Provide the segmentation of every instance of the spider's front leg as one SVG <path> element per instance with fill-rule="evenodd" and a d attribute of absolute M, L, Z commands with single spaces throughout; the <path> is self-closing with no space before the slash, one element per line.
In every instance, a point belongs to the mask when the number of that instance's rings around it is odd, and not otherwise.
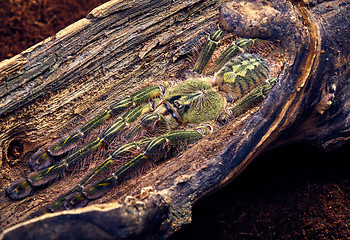
<path fill-rule="evenodd" d="M 10 199 L 17 200 L 22 199 L 28 196 L 32 191 L 34 187 L 39 187 L 48 184 L 62 175 L 65 171 L 78 164 L 84 157 L 104 144 L 110 142 L 117 135 L 128 125 L 136 120 L 142 115 L 153 110 L 160 102 L 160 99 L 155 98 L 163 95 L 168 86 L 158 85 L 160 86 L 152 86 L 144 89 L 124 99 L 110 108 L 107 115 L 103 113 L 94 118 L 93 120 L 86 124 L 81 128 L 86 132 L 101 123 L 101 121 L 107 119 L 106 116 L 111 114 L 112 111 L 117 112 L 132 105 L 140 104 L 119 118 L 118 118 L 116 122 L 97 138 L 71 154 L 59 162 L 52 166 L 48 166 L 38 171 L 29 174 L 25 179 L 21 179 L 14 182 L 5 190 Z M 46 156 L 37 158 L 37 160 L 42 160 L 47 158 Z M 39 166 L 41 162 L 46 166 L 46 162 L 37 161 Z M 68 138 L 63 142 L 68 142 Z"/>
<path fill-rule="evenodd" d="M 39 170 L 49 166 L 52 164 L 53 157 L 61 155 L 65 153 L 74 147 L 79 140 L 85 135 L 113 116 L 117 115 L 133 106 L 137 106 L 152 99 L 157 97 L 162 96 L 169 87 L 168 85 L 156 85 L 147 87 L 131 95 L 126 97 L 113 105 L 108 109 L 104 111 L 98 115 L 74 132 L 68 137 L 61 140 L 47 149 L 41 149 L 32 155 L 28 160 L 33 170 Z"/>
<path fill-rule="evenodd" d="M 170 158 L 186 148 L 190 144 L 196 142 L 204 136 L 210 133 L 208 126 L 202 126 L 194 130 L 184 130 L 172 131 L 157 137 L 144 139 L 121 146 L 98 167 L 90 174 L 83 179 L 74 189 L 62 196 L 51 206 L 44 212 L 53 212 L 59 210 L 64 206 L 67 209 L 75 208 L 85 206 L 89 201 L 101 197 L 117 184 L 127 178 L 129 173 L 135 170 L 138 166 L 146 161 L 151 161 L 156 162 L 161 160 Z M 134 156 L 132 159 L 121 166 L 108 177 L 102 180 L 97 180 L 109 173 L 116 165 L 116 161 L 125 155 Z"/>
<path fill-rule="evenodd" d="M 142 136 L 152 134 L 160 134 L 171 131 L 170 130 L 168 123 L 164 116 L 158 113 L 153 113 L 143 116 L 127 133 L 127 139 L 132 139 L 136 138 L 141 140 L 128 143 L 123 145 L 118 148 L 99 166 L 87 175 L 81 180 L 77 186 L 70 191 L 63 195 L 59 197 L 54 205 L 47 210 L 54 212 L 62 208 L 65 202 L 70 202 L 69 199 L 73 198 L 83 190 L 87 185 L 91 185 L 91 183 L 96 182 L 103 176 L 109 175 L 118 165 L 119 160 L 132 157 L 141 150 L 143 150 L 152 139 L 150 138 L 146 138 L 140 139 Z M 79 202 L 79 207 L 85 203 Z M 71 208 L 66 206 L 65 206 L 66 209 Z"/>

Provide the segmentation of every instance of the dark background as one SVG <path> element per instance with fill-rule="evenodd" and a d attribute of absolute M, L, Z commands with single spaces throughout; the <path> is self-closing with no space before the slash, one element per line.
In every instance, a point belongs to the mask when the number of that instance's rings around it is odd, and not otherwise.
<path fill-rule="evenodd" d="M 176 234 L 174 239 L 350 239 L 350 166 L 347 154 L 350 153 L 350 144 L 346 144 L 335 152 L 324 153 L 306 144 L 300 144 L 287 145 L 266 153 L 254 161 L 241 175 L 225 188 L 199 202 L 193 209 L 193 223 Z M 93 9 L 107 0 L 0 0 L 0 61 L 15 55 L 50 36 L 54 35 L 57 31 L 86 16 Z"/>

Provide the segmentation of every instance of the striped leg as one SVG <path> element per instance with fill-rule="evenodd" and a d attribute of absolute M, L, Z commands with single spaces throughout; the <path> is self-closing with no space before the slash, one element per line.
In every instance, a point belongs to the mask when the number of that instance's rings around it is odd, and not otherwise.
<path fill-rule="evenodd" d="M 80 163 L 83 158 L 88 154 L 97 149 L 105 143 L 110 141 L 117 135 L 129 124 L 133 122 L 137 119 L 142 115 L 153 110 L 153 103 L 147 102 L 133 109 L 125 114 L 121 117 L 99 137 L 95 140 L 90 142 L 78 150 L 68 156 L 53 166 L 47 167 L 39 171 L 35 172 L 29 174 L 26 179 L 21 179 L 14 182 L 6 189 L 6 193 L 11 199 L 16 200 L 22 199 L 28 196 L 31 192 L 34 187 L 39 187 L 48 184 L 54 180 L 58 178 L 67 170 Z"/>
<path fill-rule="evenodd" d="M 196 62 L 193 70 L 198 73 L 201 74 L 202 74 L 205 68 L 214 52 L 220 39 L 222 38 L 223 32 L 217 27 L 216 27 L 203 47 L 198 58 Z"/>
<path fill-rule="evenodd" d="M 212 75 L 217 72 L 232 58 L 236 56 L 241 53 L 243 53 L 245 49 L 249 48 L 254 44 L 256 40 L 248 39 L 242 38 L 244 39 L 239 39 L 237 40 L 226 49 L 219 57 L 211 67 L 208 71 L 208 75 Z"/>
<path fill-rule="evenodd" d="M 29 159 L 29 163 L 33 170 L 38 170 L 42 169 L 51 165 L 53 156 L 63 155 L 62 154 L 68 151 L 78 142 L 80 138 L 99 126 L 100 124 L 104 122 L 112 116 L 120 113 L 133 106 L 137 106 L 152 99 L 163 95 L 169 86 L 167 85 L 156 85 L 154 86 L 147 87 L 125 98 L 113 105 L 107 110 L 104 111 L 88 122 L 68 137 L 60 141 L 47 149 L 47 152 L 45 149 L 41 149 L 32 155 Z"/>
<path fill-rule="evenodd" d="M 245 112 L 261 103 L 266 97 L 269 91 L 270 91 L 277 81 L 277 78 L 272 78 L 267 81 L 262 83 L 251 91 L 246 95 L 237 101 L 232 105 L 228 107 L 226 111 L 222 114 L 221 115 L 218 120 L 221 122 L 228 122 L 229 120 L 234 118 L 244 113 Z"/>
<path fill-rule="evenodd" d="M 141 164 L 146 161 L 153 160 L 151 161 L 156 162 L 173 156 L 188 146 L 188 144 L 195 143 L 205 135 L 209 134 L 209 131 L 207 127 L 200 127 L 196 130 L 173 131 L 158 137 L 152 138 L 153 139 L 141 140 L 148 143 L 145 147 L 143 152 L 139 154 L 130 161 L 124 164 L 120 167 L 108 177 L 94 184 L 89 185 L 82 189 L 80 193 L 73 194 L 73 198 L 65 198 L 66 202 L 65 205 L 67 208 L 85 206 L 88 202 L 90 200 L 96 199 L 102 196 L 106 193 L 119 182 L 123 181 L 127 177 L 129 173 L 133 171 Z M 113 165 L 112 156 L 111 156 L 99 167 L 94 170 L 95 174 L 99 174 L 101 177 L 100 171 L 109 165 Z M 60 206 L 62 201 L 55 203 Z M 130 146 L 136 147 L 132 143 Z M 126 144 L 125 147 L 130 145 Z M 119 148 L 118 150 L 115 152 L 119 152 Z"/>
<path fill-rule="evenodd" d="M 70 191 L 63 195 L 58 198 L 55 203 L 46 210 L 46 212 L 54 212 L 63 208 L 68 209 L 80 207 L 84 206 L 88 203 L 87 199 L 82 196 L 81 195 L 82 190 L 87 186 L 97 182 L 103 178 L 103 176 L 109 175 L 117 165 L 117 161 L 121 158 L 127 157 L 145 149 L 152 139 L 146 138 L 138 141 L 125 144 L 118 148 L 100 165 L 82 179 L 77 186 Z"/>

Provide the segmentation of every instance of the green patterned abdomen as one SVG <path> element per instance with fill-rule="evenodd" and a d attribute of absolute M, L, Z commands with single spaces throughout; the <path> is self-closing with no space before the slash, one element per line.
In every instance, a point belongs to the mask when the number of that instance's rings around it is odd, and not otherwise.
<path fill-rule="evenodd" d="M 257 55 L 251 54 L 244 54 L 233 59 L 224 66 L 218 73 L 215 77 L 215 84 L 218 85 L 220 90 L 227 93 L 228 101 L 234 101 L 242 97 L 254 88 L 260 84 L 265 81 L 269 74 L 269 70 L 268 63 L 262 58 Z"/>

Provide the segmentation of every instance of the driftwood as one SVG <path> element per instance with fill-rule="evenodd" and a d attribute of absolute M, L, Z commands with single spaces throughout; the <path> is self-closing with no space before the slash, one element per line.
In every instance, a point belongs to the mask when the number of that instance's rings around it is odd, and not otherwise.
<path fill-rule="evenodd" d="M 143 1 L 111 1 L 93 10 L 88 16 L 13 58 L 0 63 L 0 135 L 1 197 L 0 202 L 2 230 L 24 221 L 33 213 L 56 198 L 58 193 L 63 191 L 76 176 L 68 176 L 51 187 L 21 201 L 11 201 L 4 195 L 4 190 L 12 181 L 22 177 L 29 171 L 25 161 L 25 154 L 47 143 L 52 139 L 61 137 L 65 131 L 93 116 L 92 112 L 97 112 L 132 92 L 150 83 L 157 83 L 174 78 L 183 78 L 187 67 L 186 61 L 196 45 L 209 29 L 218 23 L 223 29 L 244 37 L 261 37 L 278 40 L 284 50 L 284 66 L 278 77 L 278 83 L 261 106 L 205 138 L 177 157 L 160 164 L 143 175 L 126 182 L 94 203 L 105 203 L 67 212 L 48 214 L 16 226 L 2 234 L 3 239 L 28 238 L 60 239 L 64 237 L 84 239 L 105 238 L 164 238 L 191 221 L 191 206 L 200 199 L 231 181 L 260 153 L 287 142 L 307 141 L 325 150 L 334 149 L 349 139 L 348 109 L 349 89 L 349 27 L 350 5 L 344 0 L 332 1 L 306 6 L 302 1 L 255 1 L 258 11 L 274 12 L 274 17 L 256 27 L 251 27 L 257 14 L 253 11 L 235 11 L 238 5 L 246 6 L 243 0 L 230 2 L 210 0 L 180 1 Z"/>

